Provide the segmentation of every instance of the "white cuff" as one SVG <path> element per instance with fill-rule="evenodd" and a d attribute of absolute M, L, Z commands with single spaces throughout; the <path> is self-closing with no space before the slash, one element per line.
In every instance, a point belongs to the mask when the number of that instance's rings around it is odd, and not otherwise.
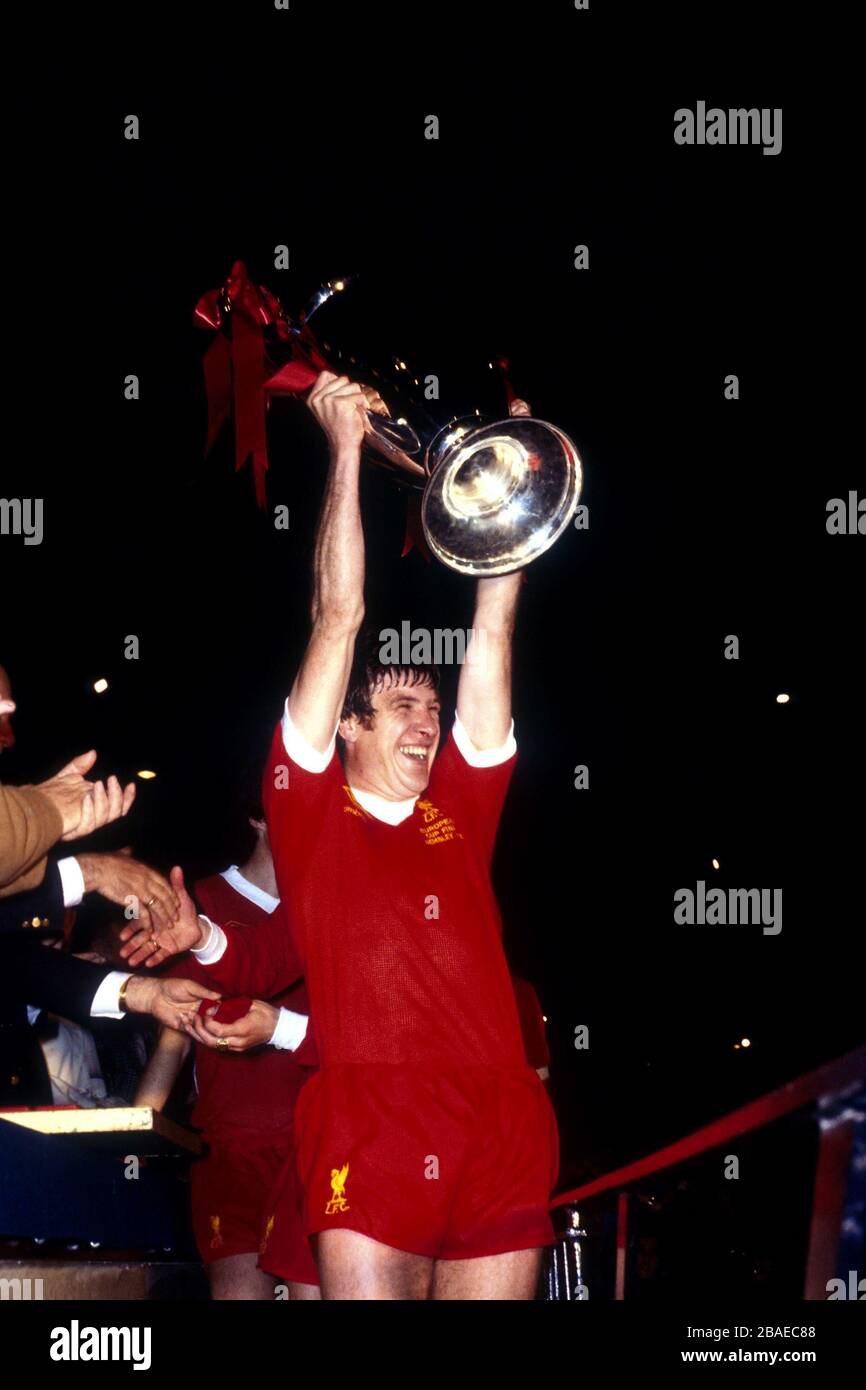
<path fill-rule="evenodd" d="M 309 773 L 319 774 L 325 771 L 333 757 L 336 739 L 336 728 L 327 748 L 324 752 L 317 751 L 297 729 L 290 717 L 287 698 L 282 719 L 282 734 L 284 747 L 290 760 Z"/>
<path fill-rule="evenodd" d="M 280 1007 L 278 1020 L 269 1043 L 277 1049 L 295 1051 L 305 1037 L 309 1020 L 307 1015 L 299 1014 L 285 1008 Z"/>
<path fill-rule="evenodd" d="M 97 989 L 92 1002 L 90 1012 L 92 1016 L 119 1020 L 124 1017 L 124 1013 L 119 1007 L 119 990 L 124 981 L 130 977 L 130 972 L 116 971 L 111 971 L 104 978 Z"/>
<path fill-rule="evenodd" d="M 85 895 L 85 887 L 83 873 L 76 858 L 71 856 L 57 860 L 57 867 L 60 874 L 63 897 L 65 907 L 74 907 L 80 905 Z"/>
<path fill-rule="evenodd" d="M 224 954 L 228 944 L 227 938 L 220 926 L 203 914 L 199 914 L 200 918 L 209 924 L 211 928 L 211 933 L 203 948 L 193 949 L 191 953 L 201 964 L 206 966 L 217 962 Z"/>
<path fill-rule="evenodd" d="M 453 733 L 455 743 L 465 762 L 474 768 L 489 768 L 507 761 L 516 753 L 517 747 L 514 735 L 514 722 L 512 718 L 506 742 L 499 748 L 480 750 L 475 747 L 459 717 L 455 714 Z"/>

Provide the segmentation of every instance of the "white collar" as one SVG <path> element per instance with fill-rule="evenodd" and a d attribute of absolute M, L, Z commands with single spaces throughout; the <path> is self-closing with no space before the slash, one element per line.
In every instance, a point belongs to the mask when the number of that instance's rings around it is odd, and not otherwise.
<path fill-rule="evenodd" d="M 245 877 L 240 871 L 237 865 L 232 865 L 220 874 L 222 878 L 239 894 L 265 911 L 270 915 L 279 905 L 280 899 L 257 886 Z"/>
<path fill-rule="evenodd" d="M 350 788 L 353 798 L 373 817 L 390 825 L 395 826 L 401 823 L 412 815 L 417 798 L 413 797 L 400 801 L 390 801 L 376 794 L 354 788 Z"/>

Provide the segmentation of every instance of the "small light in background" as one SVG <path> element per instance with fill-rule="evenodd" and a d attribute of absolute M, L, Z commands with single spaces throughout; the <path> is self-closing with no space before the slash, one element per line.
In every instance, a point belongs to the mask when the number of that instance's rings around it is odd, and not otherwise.
<path fill-rule="evenodd" d="M 712 862 L 712 866 L 715 870 L 719 870 L 720 866 L 720 862 L 714 857 L 711 862 Z"/>
<path fill-rule="evenodd" d="M 548 1016 L 544 1015 L 542 1015 L 543 1020 L 546 1024 L 548 1021 Z"/>
<path fill-rule="evenodd" d="M 742 1038 L 740 1045 L 744 1048 L 748 1048 L 751 1044 L 751 1040 L 748 1038 Z"/>
<path fill-rule="evenodd" d="M 156 778 L 156 772 L 149 770 L 140 770 L 137 774 L 138 777 L 143 780 L 151 780 Z"/>
<path fill-rule="evenodd" d="M 100 678 L 93 683 L 93 689 L 95 693 L 100 694 L 108 689 L 108 681 L 104 678 Z"/>
<path fill-rule="evenodd" d="M 786 693 L 781 693 L 776 695 L 776 702 L 780 704 L 786 704 L 790 702 L 790 695 Z"/>

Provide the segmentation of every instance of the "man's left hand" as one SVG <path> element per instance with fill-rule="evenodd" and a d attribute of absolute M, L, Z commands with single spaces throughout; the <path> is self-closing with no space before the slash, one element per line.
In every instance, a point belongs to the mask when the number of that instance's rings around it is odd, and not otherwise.
<path fill-rule="evenodd" d="M 119 954 L 133 966 L 143 964 L 149 969 L 160 964 L 171 956 L 197 947 L 206 940 L 211 930 L 199 916 L 193 902 L 186 889 L 180 865 L 171 869 L 171 887 L 179 906 L 175 920 L 167 926 L 157 923 L 158 929 L 152 928 L 148 914 L 143 923 L 122 928 L 119 939 L 124 943 Z"/>

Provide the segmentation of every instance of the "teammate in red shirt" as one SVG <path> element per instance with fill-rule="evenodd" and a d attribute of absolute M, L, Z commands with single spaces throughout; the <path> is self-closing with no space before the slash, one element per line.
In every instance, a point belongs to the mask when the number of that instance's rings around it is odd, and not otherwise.
<path fill-rule="evenodd" d="M 315 1238 L 323 1298 L 533 1298 L 543 1246 L 554 1240 L 546 1204 L 559 1164 L 555 1119 L 542 1083 L 526 1060 L 489 872 L 497 826 L 515 757 L 510 695 L 511 640 L 521 576 L 514 574 L 478 581 L 472 638 L 460 673 L 455 724 L 437 761 L 440 734 L 438 678 L 428 669 L 353 660 L 363 614 L 364 549 L 358 498 L 358 476 L 368 400 L 349 380 L 322 373 L 309 400 L 331 443 L 331 463 L 316 548 L 312 635 L 274 740 L 263 795 L 280 889 L 309 990 L 321 1068 L 301 1094 L 294 1119 L 307 1232 Z M 246 994 L 266 992 L 285 977 L 285 940 L 275 932 L 216 926 L 195 917 L 185 901 L 178 923 L 150 943 L 138 932 L 127 949 L 133 962 L 192 947 L 219 988 Z M 209 1023 L 211 1037 L 231 1037 L 231 1028 Z M 336 755 L 335 733 L 342 738 L 343 761 Z"/>
<path fill-rule="evenodd" d="M 209 1149 L 191 1168 L 192 1220 L 197 1246 L 208 1271 L 213 1299 L 273 1300 L 275 1275 L 294 1299 L 318 1298 L 318 1275 L 303 1228 L 294 1160 L 293 1116 L 297 1096 L 317 1064 L 314 1045 L 307 1033 L 309 1006 L 298 957 L 288 952 L 284 961 L 287 984 L 267 1004 L 258 999 L 233 1028 L 256 1048 L 237 1056 L 226 1042 L 217 1050 L 197 1044 L 195 1071 L 197 1099 L 191 1120 L 202 1129 Z M 264 819 L 249 819 L 256 838 L 255 849 L 241 869 L 236 865 L 195 885 L 196 897 L 209 918 L 221 923 L 239 923 L 256 932 L 267 922 L 289 942 L 288 929 L 278 896 Z M 191 1044 L 186 1034 L 163 1028 L 158 1047 L 141 1080 L 135 1102 L 163 1109 Z M 189 955 L 169 970 L 207 983 L 211 973 Z"/>

